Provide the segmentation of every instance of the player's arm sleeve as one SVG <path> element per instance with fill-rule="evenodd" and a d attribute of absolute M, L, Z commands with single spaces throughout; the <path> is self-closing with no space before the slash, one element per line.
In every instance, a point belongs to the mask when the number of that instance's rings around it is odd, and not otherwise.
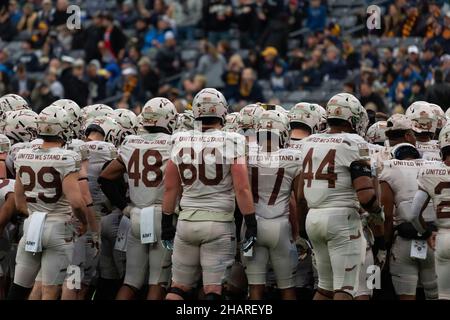
<path fill-rule="evenodd" d="M 70 174 L 73 173 L 79 173 L 81 169 L 81 164 L 82 162 L 81 157 L 78 153 L 72 152 L 68 153 L 63 156 L 63 161 L 64 161 L 61 167 L 60 172 L 62 173 L 62 177 L 64 178 Z"/>

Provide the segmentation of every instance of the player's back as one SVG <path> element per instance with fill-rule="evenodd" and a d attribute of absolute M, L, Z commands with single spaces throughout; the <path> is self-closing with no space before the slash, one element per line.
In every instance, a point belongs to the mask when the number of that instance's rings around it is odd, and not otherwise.
<path fill-rule="evenodd" d="M 97 181 L 100 174 L 106 162 L 113 160 L 117 157 L 117 151 L 114 145 L 108 142 L 100 141 L 90 141 L 86 143 L 86 145 L 89 151 L 88 180 L 89 178 L 89 188 L 94 204 L 98 205 L 102 204 L 106 202 L 106 198 L 101 190 L 100 186 Z"/>
<path fill-rule="evenodd" d="M 288 143 L 287 146 L 288 148 L 296 150 L 300 150 L 303 142 L 302 143 L 303 139 L 293 139 L 291 138 Z"/>
<path fill-rule="evenodd" d="M 130 199 L 134 206 L 142 208 L 152 205 L 162 203 L 164 188 L 164 174 L 165 168 L 170 157 L 170 150 L 171 136 L 164 133 L 147 133 L 149 134 L 127 136 L 120 148 L 119 153 L 124 163 L 127 170 Z"/>
<path fill-rule="evenodd" d="M 380 182 L 384 181 L 387 182 L 394 193 L 394 200 L 396 208 L 394 215 L 394 225 L 397 225 L 406 222 L 406 218 L 410 209 L 414 196 L 418 189 L 417 178 L 419 171 L 423 166 L 432 163 L 422 159 L 408 160 L 401 160 L 393 159 L 384 161 L 379 179 Z M 433 206 L 428 206 L 424 215 L 427 221 L 433 221 L 434 211 Z"/>
<path fill-rule="evenodd" d="M 31 149 L 23 149 L 18 152 L 16 156 L 16 168 L 17 174 L 20 178 L 24 188 L 25 194 L 30 211 L 46 212 L 50 215 L 70 215 L 72 211 L 68 201 L 64 195 L 62 186 L 64 178 L 72 172 L 78 172 L 80 169 L 81 160 L 78 154 L 72 151 L 61 148 L 50 148 L 46 149 L 39 147 Z"/>
<path fill-rule="evenodd" d="M 437 226 L 441 228 L 450 228 L 450 167 L 443 162 L 433 161 L 419 170 L 418 181 L 419 188 L 427 192 L 431 198 L 436 214 L 437 219 L 436 222 Z"/>
<path fill-rule="evenodd" d="M 307 201 L 309 208 L 325 208 L 346 207 L 359 209 L 359 202 L 357 198 L 355 190 L 353 189 L 350 171 L 350 164 L 355 161 L 363 161 L 368 162 L 369 151 L 367 142 L 362 138 L 356 134 L 344 133 L 334 134 L 323 133 L 310 136 L 304 139 L 301 156 L 303 166 L 304 188 L 304 195 Z"/>
<path fill-rule="evenodd" d="M 231 165 L 235 159 L 245 156 L 245 139 L 242 135 L 235 133 L 216 130 L 207 132 L 192 131 L 180 132 L 174 135 L 172 141 L 173 145 L 171 157 L 175 164 L 177 165 L 183 188 L 183 192 L 180 204 L 182 210 L 201 210 L 215 213 L 215 212 L 231 214 L 234 212 L 235 204 L 235 197 L 231 172 Z"/>
<path fill-rule="evenodd" d="M 440 152 L 440 148 L 437 140 L 431 140 L 427 142 L 423 142 L 417 141 L 416 144 L 417 149 L 423 159 L 431 161 L 440 161 L 441 159 Z"/>
<path fill-rule="evenodd" d="M 289 215 L 289 202 L 291 194 L 293 181 L 299 175 L 301 171 L 300 154 L 298 150 L 288 149 L 281 149 L 277 151 L 269 153 L 260 152 L 256 157 L 251 157 L 248 159 L 249 173 L 251 183 L 255 209 L 257 216 L 267 219 L 272 219 Z"/>

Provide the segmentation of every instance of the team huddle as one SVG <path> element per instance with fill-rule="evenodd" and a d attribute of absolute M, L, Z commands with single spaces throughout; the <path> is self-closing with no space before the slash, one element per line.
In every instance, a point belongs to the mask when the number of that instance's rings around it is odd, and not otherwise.
<path fill-rule="evenodd" d="M 378 121 L 368 128 L 369 117 L 359 100 L 350 94 L 342 93 L 333 96 L 325 107 L 301 101 L 288 111 L 281 106 L 258 103 L 245 106 L 238 112 L 228 113 L 227 101 L 219 91 L 208 87 L 197 93 L 192 102 L 192 109 L 179 113 L 172 102 L 165 98 L 153 98 L 146 103 L 139 114 L 98 104 L 81 108 L 72 100 L 58 100 L 36 115 L 22 97 L 13 94 L 0 97 L 0 299 L 21 300 L 147 299 L 151 300 L 294 299 L 339 300 L 370 299 L 374 292 L 369 280 L 372 270 L 388 272 L 398 299 L 413 300 L 419 287 L 427 299 L 450 299 L 450 125 L 446 126 L 446 115 L 439 106 L 422 101 L 413 102 L 404 115 L 395 114 L 385 121 Z"/>

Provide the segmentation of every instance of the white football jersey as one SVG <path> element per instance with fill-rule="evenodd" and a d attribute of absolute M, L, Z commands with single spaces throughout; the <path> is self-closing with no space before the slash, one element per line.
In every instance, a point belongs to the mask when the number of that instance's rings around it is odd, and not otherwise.
<path fill-rule="evenodd" d="M 106 162 L 113 160 L 117 158 L 117 151 L 116 147 L 112 144 L 108 142 L 100 141 L 90 141 L 85 143 L 89 151 L 88 179 L 89 187 L 93 202 L 96 205 L 100 205 L 105 203 L 107 199 L 101 190 L 100 186 L 97 181 L 104 166 Z"/>
<path fill-rule="evenodd" d="M 355 161 L 370 161 L 368 143 L 361 137 L 356 134 L 345 133 L 335 134 L 322 133 L 309 136 L 302 141 L 304 141 L 301 152 L 301 161 L 303 169 L 304 185 L 304 195 L 307 201 L 309 208 L 337 208 L 346 207 L 359 209 L 360 205 L 355 191 L 352 185 L 352 181 L 350 173 L 350 164 Z"/>
<path fill-rule="evenodd" d="M 289 215 L 289 203 L 294 179 L 300 174 L 301 170 L 300 154 L 297 150 L 289 149 L 281 149 L 276 152 L 267 153 L 261 152 L 254 160 L 249 159 L 249 174 L 255 207 L 256 215 L 265 219 L 272 219 Z"/>
<path fill-rule="evenodd" d="M 245 157 L 245 137 L 237 133 L 216 130 L 207 132 L 193 131 L 178 132 L 172 136 L 172 146 L 171 159 L 177 165 L 183 188 L 182 197 L 180 201 L 181 210 L 203 210 L 213 212 L 226 213 L 230 213 L 234 212 L 235 204 L 235 196 L 231 172 L 231 165 L 235 159 Z"/>
<path fill-rule="evenodd" d="M 291 138 L 288 143 L 287 146 L 289 148 L 296 150 L 300 150 L 301 148 L 302 142 L 303 144 L 303 139 L 293 139 Z"/>
<path fill-rule="evenodd" d="M 387 182 L 394 193 L 394 200 L 396 209 L 394 213 L 394 225 L 398 225 L 406 221 L 408 214 L 407 210 L 410 210 L 414 196 L 418 189 L 417 178 L 419 171 L 422 167 L 430 164 L 430 162 L 422 159 L 408 160 L 401 160 L 393 159 L 384 162 L 383 164 L 381 173 L 379 177 L 380 182 L 383 181 Z M 430 204 L 425 210 L 424 215 L 424 219 L 427 221 L 435 221 L 434 207 Z"/>
<path fill-rule="evenodd" d="M 0 207 L 2 207 L 6 200 L 6 196 L 10 193 L 14 192 L 14 186 L 15 180 L 9 179 L 0 179 Z"/>
<path fill-rule="evenodd" d="M 419 188 L 428 193 L 433 203 L 437 218 L 436 223 L 439 228 L 450 228 L 450 167 L 441 162 L 435 161 L 429 165 L 425 166 L 419 171 L 418 180 Z"/>
<path fill-rule="evenodd" d="M 433 161 L 441 161 L 440 150 L 439 145 L 437 140 L 432 140 L 428 142 L 421 142 L 417 141 L 416 143 L 416 147 L 420 154 L 423 159 Z"/>
<path fill-rule="evenodd" d="M 157 133 L 153 134 L 149 133 L 138 136 L 134 135 L 127 136 L 120 148 L 119 154 L 123 161 L 127 170 L 129 193 L 132 204 L 137 207 L 144 208 L 156 204 L 162 204 L 164 189 L 164 173 L 167 163 L 170 158 L 171 142 L 171 136 L 163 133 Z"/>
<path fill-rule="evenodd" d="M 85 142 L 79 139 L 72 139 L 69 144 L 66 144 L 66 149 L 71 150 L 79 154 L 81 158 L 82 161 L 89 160 L 89 149 Z"/>
<path fill-rule="evenodd" d="M 71 214 L 72 210 L 62 190 L 62 183 L 65 177 L 71 173 L 80 171 L 81 159 L 79 155 L 72 151 L 61 148 L 54 148 L 44 149 L 40 148 L 23 149 L 18 152 L 16 156 L 16 176 L 20 177 L 22 183 L 25 191 L 25 195 L 27 199 L 28 207 L 32 212 L 38 211 L 50 214 Z"/>

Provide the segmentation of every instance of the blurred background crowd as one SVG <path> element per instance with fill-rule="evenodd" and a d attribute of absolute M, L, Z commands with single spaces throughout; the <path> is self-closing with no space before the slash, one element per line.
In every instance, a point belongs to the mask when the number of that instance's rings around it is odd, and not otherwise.
<path fill-rule="evenodd" d="M 0 95 L 15 93 L 27 98 L 36 113 L 59 98 L 72 99 L 81 106 L 102 102 L 117 108 L 128 108 L 137 112 L 150 97 L 163 96 L 174 101 L 179 111 L 188 108 L 194 94 L 204 87 L 213 87 L 222 90 L 234 112 L 249 103 L 261 101 L 281 104 L 287 108 L 300 101 L 323 103 L 337 92 L 343 91 L 355 94 L 367 109 L 388 114 L 402 111 L 414 101 L 423 100 L 440 105 L 445 111 L 450 105 L 450 6 L 448 0 L 384 0 L 376 1 L 354 0 L 96 0 L 0 0 Z M 368 17 L 367 7 L 375 3 L 381 10 L 381 29 L 368 30 L 366 22 Z M 81 29 L 69 30 L 66 24 L 71 15 L 66 10 L 71 3 L 81 7 Z"/>

